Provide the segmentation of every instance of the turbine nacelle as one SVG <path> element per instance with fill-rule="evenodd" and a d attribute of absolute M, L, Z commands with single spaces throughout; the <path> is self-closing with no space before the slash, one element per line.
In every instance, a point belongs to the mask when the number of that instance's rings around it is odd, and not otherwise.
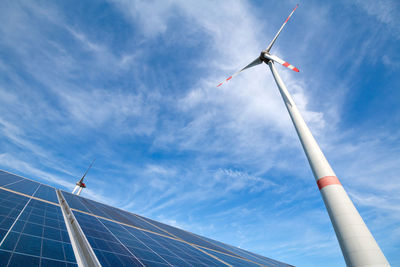
<path fill-rule="evenodd" d="M 86 188 L 86 187 L 85 183 L 79 181 L 79 182 L 76 183 L 77 186 L 81 187 Z"/>

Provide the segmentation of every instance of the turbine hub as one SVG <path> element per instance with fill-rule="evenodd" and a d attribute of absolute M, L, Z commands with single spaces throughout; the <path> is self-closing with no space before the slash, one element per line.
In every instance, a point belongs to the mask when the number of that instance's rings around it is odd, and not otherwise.
<path fill-rule="evenodd" d="M 261 59 L 264 63 L 269 64 L 267 63 L 271 60 L 264 56 L 266 55 L 270 55 L 270 53 L 264 50 L 264 51 L 261 52 L 260 57 L 260 61 Z"/>

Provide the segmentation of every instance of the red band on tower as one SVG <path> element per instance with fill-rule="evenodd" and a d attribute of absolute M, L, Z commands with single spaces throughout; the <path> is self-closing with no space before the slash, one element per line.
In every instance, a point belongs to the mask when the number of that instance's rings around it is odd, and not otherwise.
<path fill-rule="evenodd" d="M 340 181 L 339 180 L 336 176 L 327 176 L 320 178 L 317 182 L 317 183 L 319 190 L 320 190 L 325 187 L 331 185 L 336 184 L 341 185 Z"/>

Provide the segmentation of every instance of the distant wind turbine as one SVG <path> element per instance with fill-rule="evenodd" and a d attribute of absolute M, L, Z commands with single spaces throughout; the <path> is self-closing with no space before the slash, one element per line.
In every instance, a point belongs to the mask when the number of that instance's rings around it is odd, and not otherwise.
<path fill-rule="evenodd" d="M 77 191 L 76 195 L 80 195 L 81 192 L 83 188 L 86 188 L 86 184 L 83 181 L 88 172 L 92 166 L 96 159 L 94 159 L 91 163 L 86 171 L 82 177 L 76 184 L 75 188 L 73 189 L 72 194 L 73 194 Z"/>
<path fill-rule="evenodd" d="M 387 260 L 352 202 L 338 179 L 306 124 L 275 67 L 274 61 L 294 71 L 299 72 L 297 68 L 285 61 L 270 53 L 271 49 L 282 30 L 298 6 L 297 5 L 285 21 L 267 48 L 261 52 L 261 55 L 249 64 L 219 84 L 218 87 L 243 71 L 264 62 L 269 66 L 298 135 L 312 170 L 330 218 L 338 240 L 347 266 L 367 267 L 377 267 L 390 266 Z"/>

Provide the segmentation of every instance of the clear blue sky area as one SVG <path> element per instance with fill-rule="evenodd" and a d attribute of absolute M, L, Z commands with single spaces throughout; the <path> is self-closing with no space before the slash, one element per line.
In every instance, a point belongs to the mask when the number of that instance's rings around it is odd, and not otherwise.
<path fill-rule="evenodd" d="M 0 168 L 70 191 L 92 160 L 97 159 L 87 178 L 87 188 L 82 195 L 297 266 L 343 266 L 344 262 L 332 227 L 307 161 L 271 74 L 265 63 L 249 70 L 220 87 L 215 86 L 258 56 L 267 45 L 297 2 L 293 1 L 0 1 Z M 372 0 L 342 1 L 302 1 L 271 51 L 300 69 L 300 74 L 277 65 L 278 70 L 336 173 L 392 265 L 400 267 L 400 87 L 400 24 L 398 18 L 400 2 L 395 0 L 376 1 Z"/>

